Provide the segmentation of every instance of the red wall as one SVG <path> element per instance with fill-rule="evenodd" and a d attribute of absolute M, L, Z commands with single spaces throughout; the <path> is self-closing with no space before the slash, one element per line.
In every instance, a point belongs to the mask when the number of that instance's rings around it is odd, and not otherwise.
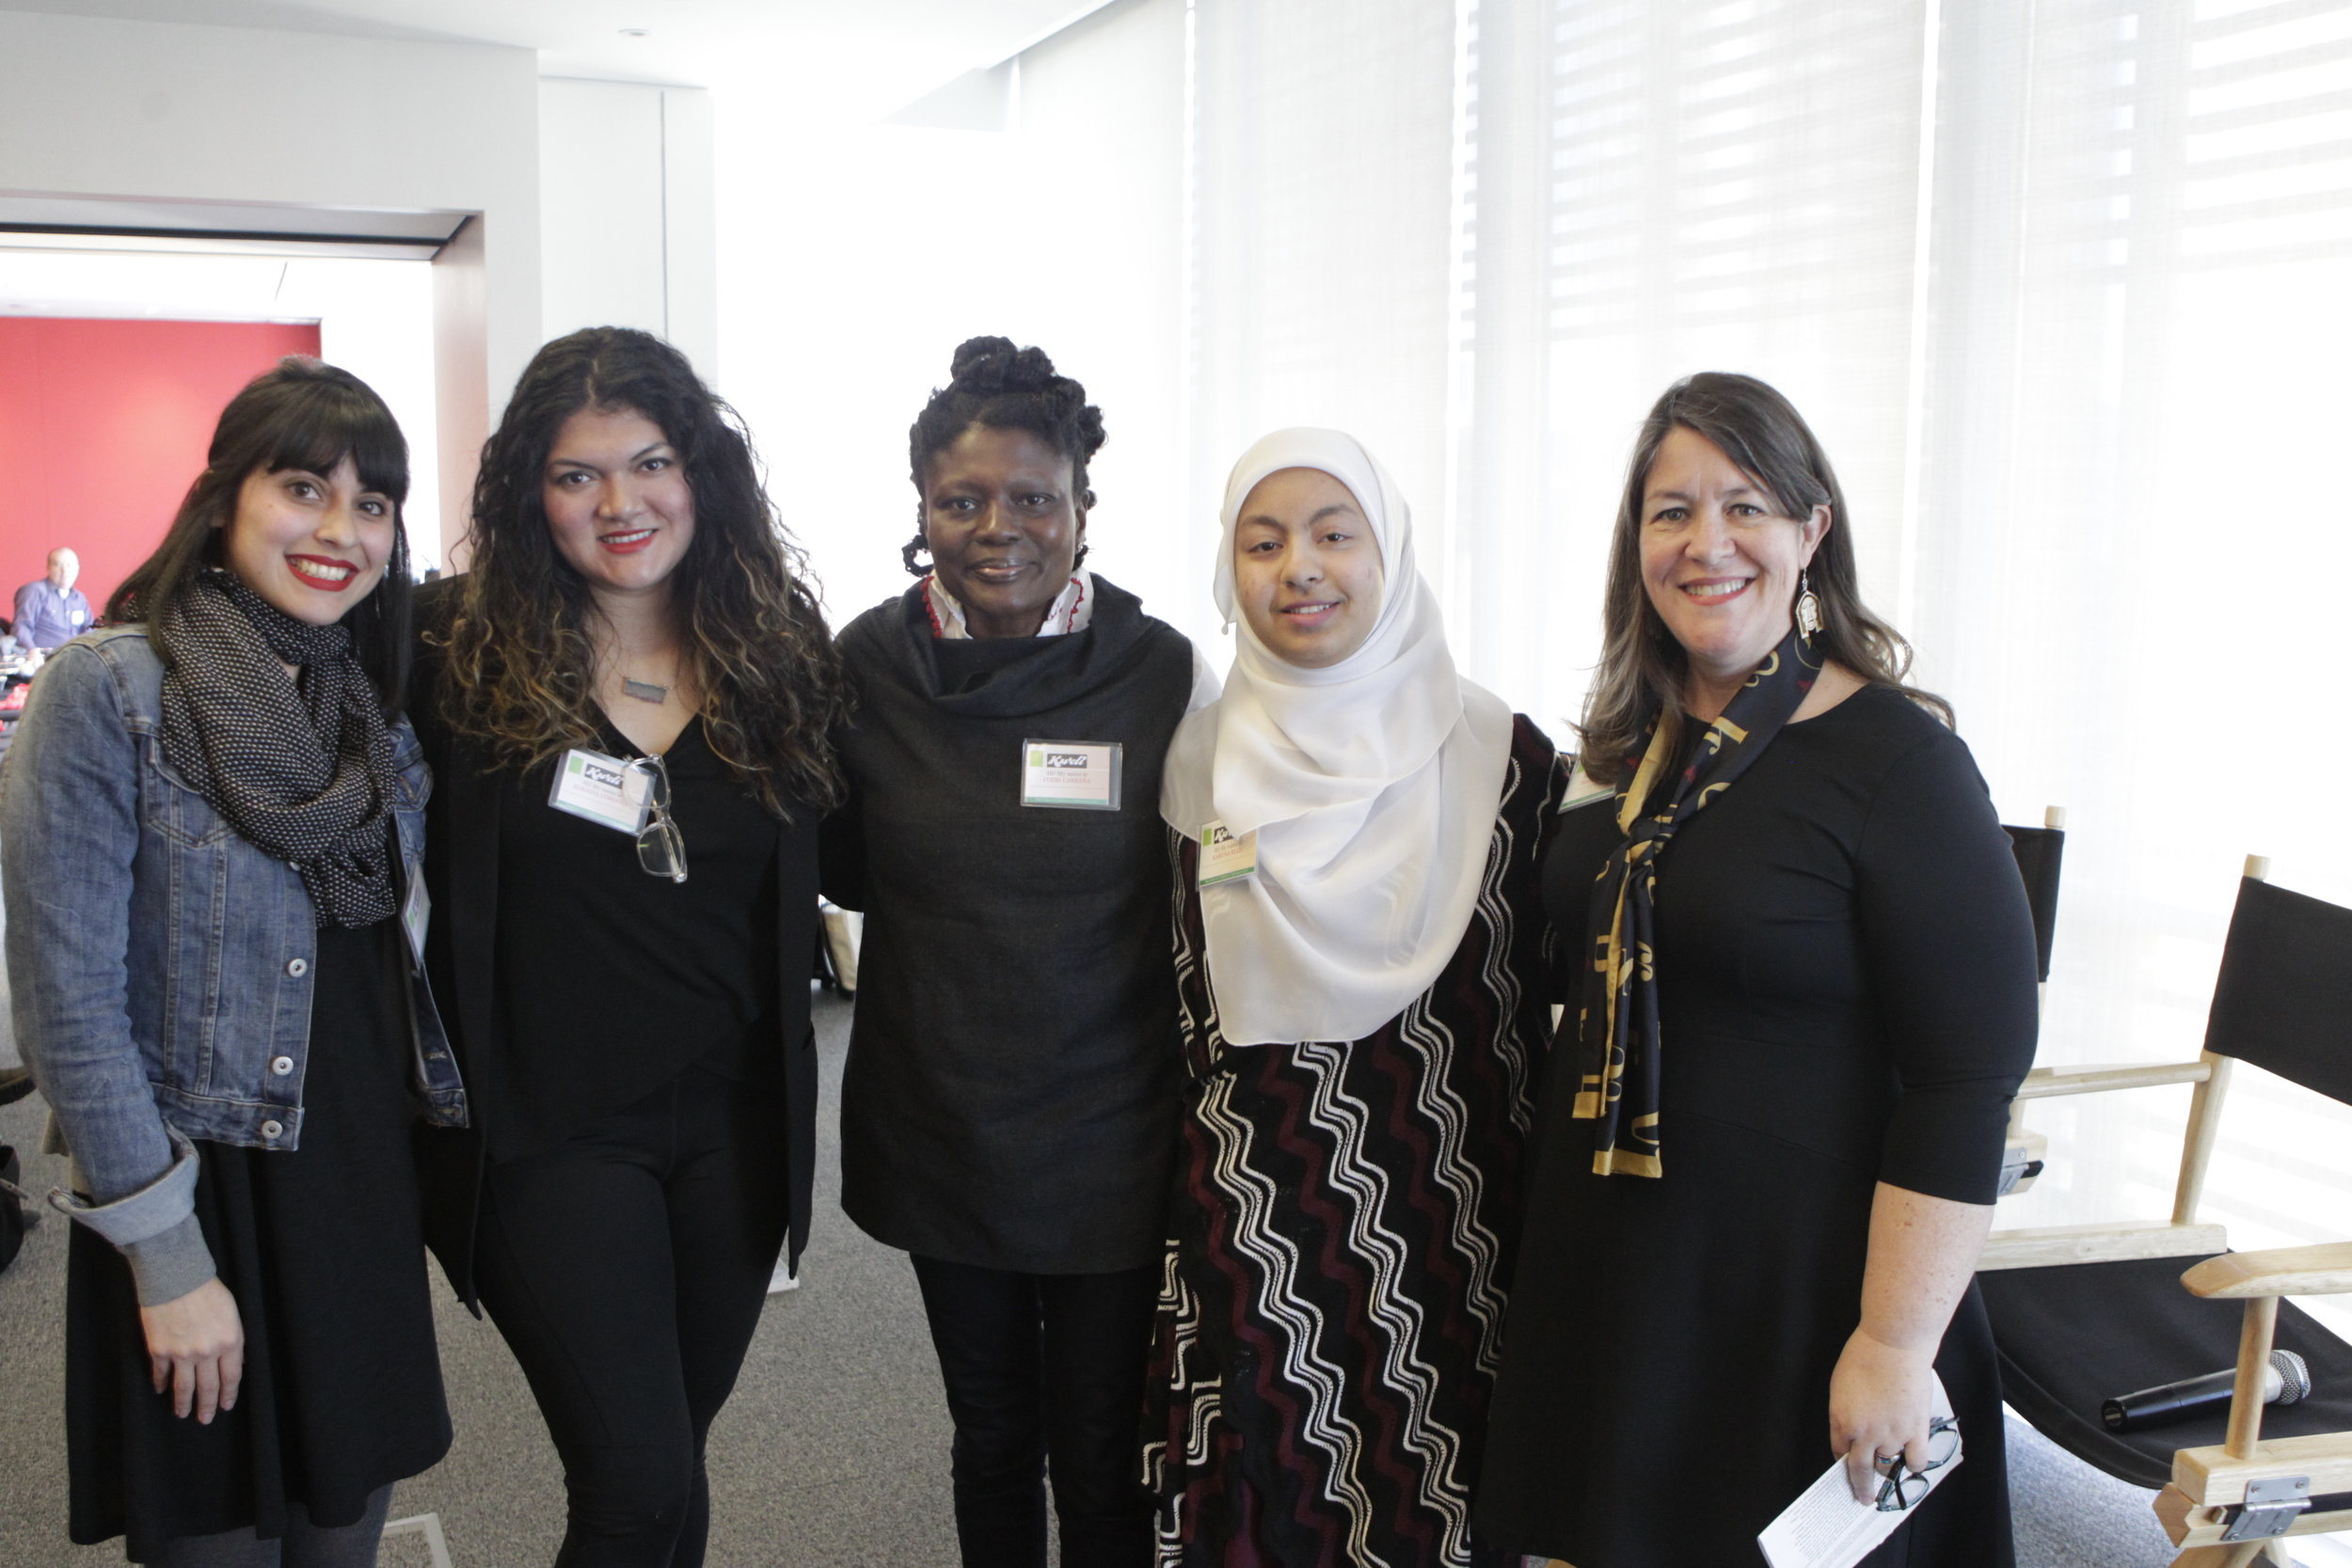
<path fill-rule="evenodd" d="M 156 546 L 203 460 L 219 410 L 246 382 L 288 354 L 318 355 L 321 341 L 316 325 L 0 317 L 0 616 L 11 613 L 15 588 L 42 575 L 50 548 L 70 545 L 81 558 L 80 588 L 99 611 L 111 591 Z"/>

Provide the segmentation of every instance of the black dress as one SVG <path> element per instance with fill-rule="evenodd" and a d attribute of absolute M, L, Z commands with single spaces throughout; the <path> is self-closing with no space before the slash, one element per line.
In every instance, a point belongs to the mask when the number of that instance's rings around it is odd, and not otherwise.
<path fill-rule="evenodd" d="M 1727 1568 L 1764 1562 L 1755 1536 L 1828 1465 L 1828 1380 L 1858 1317 L 1870 1209 L 1878 1182 L 1975 1205 L 1993 1202 L 2009 1101 L 2031 1060 L 2036 1028 L 2035 958 L 2028 912 L 2010 848 L 1964 745 L 1900 694 L 1875 686 L 1778 735 L 1743 778 L 1682 827 L 1659 869 L 1656 943 L 1661 1022 L 1661 1179 L 1592 1175 L 1591 1125 L 1569 1118 L 1577 1075 L 1557 1070 L 1549 1078 L 1518 1288 L 1513 1296 L 1476 1522 L 1484 1539 L 1589 1568 Z M 1997 1372 L 1979 1299 L 1970 1287 L 1935 1362 L 1962 1423 L 1964 1462 L 1870 1563 L 2001 1568 L 2011 1562 Z M 1546 865 L 1546 904 L 1572 950 L 1583 951 L 1589 890 L 1618 835 L 1606 800 L 1569 812 Z"/>
<path fill-rule="evenodd" d="M 171 1415 L 170 1395 L 153 1392 L 130 1266 L 108 1243 L 77 1225 L 70 1242 L 67 1329 L 67 1406 L 72 1540 L 87 1545 L 124 1534 L 130 1559 L 146 1561 L 167 1539 L 253 1527 L 264 1540 L 281 1536 L 293 1502 L 321 1528 L 355 1523 L 373 1491 L 436 1465 L 451 1443 L 425 1274 L 411 1134 L 409 1001 L 397 920 L 361 928 L 320 928 L 299 1149 L 266 1151 L 199 1141 L 196 1212 L 221 1279 L 236 1300 L 246 1341 L 239 1402 L 207 1426 Z"/>

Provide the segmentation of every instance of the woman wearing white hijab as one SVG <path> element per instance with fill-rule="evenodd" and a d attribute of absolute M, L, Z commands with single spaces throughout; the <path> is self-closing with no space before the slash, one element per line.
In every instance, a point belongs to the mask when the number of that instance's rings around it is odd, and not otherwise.
<path fill-rule="evenodd" d="M 1549 963 L 1536 866 L 1564 780 L 1553 747 L 1529 721 L 1455 673 L 1434 597 L 1415 567 L 1408 509 L 1379 464 L 1344 434 L 1299 428 L 1265 436 L 1235 465 L 1226 494 L 1216 596 L 1239 642 L 1222 700 L 1187 717 L 1168 752 L 1161 800 L 1179 861 L 1178 977 L 1190 1087 L 1147 1427 L 1147 1464 L 1161 1496 L 1164 1564 L 1474 1564 L 1501 1560 L 1470 1541 L 1467 1523 L 1512 1260 L 1532 1087 L 1549 1035 Z"/>

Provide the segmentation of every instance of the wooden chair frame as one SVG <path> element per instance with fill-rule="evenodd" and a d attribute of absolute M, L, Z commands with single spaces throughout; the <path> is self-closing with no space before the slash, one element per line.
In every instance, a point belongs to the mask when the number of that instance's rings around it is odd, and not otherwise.
<path fill-rule="evenodd" d="M 2040 1067 L 2030 1070 L 2012 1103 L 2010 1132 L 2012 1144 L 2030 1138 L 2038 1148 L 2043 1140 L 2025 1131 L 2025 1107 L 2033 1100 L 2178 1084 L 2194 1085 L 2169 1220 L 1995 1229 L 1988 1239 L 1978 1271 L 2169 1257 L 2208 1257 L 2227 1250 L 2225 1227 L 2197 1218 L 2233 1064 L 2231 1058 L 2202 1051 L 2195 1061 L 2059 1069 Z M 2255 879 L 2266 879 L 2269 863 L 2265 857 L 2249 856 L 2245 875 Z M 2062 823 L 2063 813 L 2052 807 L 2053 827 Z"/>
<path fill-rule="evenodd" d="M 1994 1230 L 1979 1263 L 1979 1271 L 2173 1257 L 2204 1259 L 2182 1275 L 2184 1287 L 2203 1299 L 2244 1299 L 2246 1306 L 2225 1443 L 2175 1453 L 2171 1482 L 2159 1493 L 2153 1511 L 2181 1553 L 2172 1568 L 2240 1568 L 2264 1560 L 2288 1565 L 2283 1538 L 2352 1528 L 2352 1510 L 2297 1513 L 2280 1533 L 2249 1540 L 2226 1540 L 2249 1503 L 2249 1488 L 2299 1481 L 2304 1497 L 2352 1492 L 2352 1432 L 2261 1441 L 2265 1382 L 2281 1297 L 2352 1291 L 2352 1242 L 2237 1254 L 2228 1253 L 2225 1227 L 2197 1220 L 2233 1062 L 2208 1051 L 2193 1062 L 2032 1070 L 2012 1105 L 2011 1141 L 2024 1135 L 2022 1110 L 2030 1100 L 2183 1083 L 2194 1085 L 2170 1220 Z M 2268 858 L 2249 855 L 2244 875 L 2265 881 Z"/>

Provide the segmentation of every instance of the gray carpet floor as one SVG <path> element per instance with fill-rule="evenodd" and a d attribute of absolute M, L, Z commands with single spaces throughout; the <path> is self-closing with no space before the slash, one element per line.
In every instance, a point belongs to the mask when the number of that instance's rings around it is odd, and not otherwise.
<path fill-rule="evenodd" d="M 948 1429 L 915 1286 L 903 1256 L 867 1241 L 838 1211 L 834 1114 L 850 1007 L 829 998 L 818 1009 L 825 1093 L 816 1227 L 797 1291 L 771 1297 L 733 1400 L 711 1435 L 712 1568 L 807 1568 L 954 1562 L 946 1470 Z M 550 1560 L 562 1528 L 561 1475 L 520 1374 L 497 1334 L 441 1292 L 439 1332 L 457 1442 L 441 1465 L 398 1488 L 392 1514 L 437 1513 L 455 1568 L 534 1568 Z M 0 1275 L 0 1568 L 89 1568 L 120 1560 L 119 1546 L 77 1548 L 65 1543 L 60 1333 L 65 1222 L 55 1217 L 32 1232 L 17 1263 Z M 2173 1555 L 2149 1510 L 2151 1494 L 2112 1481 L 2010 1422 L 2021 1568 L 2161 1568 Z M 0 1111 L 0 1142 L 35 1148 L 42 1113 L 38 1097 Z M 387 1541 L 384 1568 L 424 1568 L 429 1560 L 421 1536 Z M 62 1178 L 62 1162 L 28 1156 L 26 1186 L 43 1190 Z"/>

